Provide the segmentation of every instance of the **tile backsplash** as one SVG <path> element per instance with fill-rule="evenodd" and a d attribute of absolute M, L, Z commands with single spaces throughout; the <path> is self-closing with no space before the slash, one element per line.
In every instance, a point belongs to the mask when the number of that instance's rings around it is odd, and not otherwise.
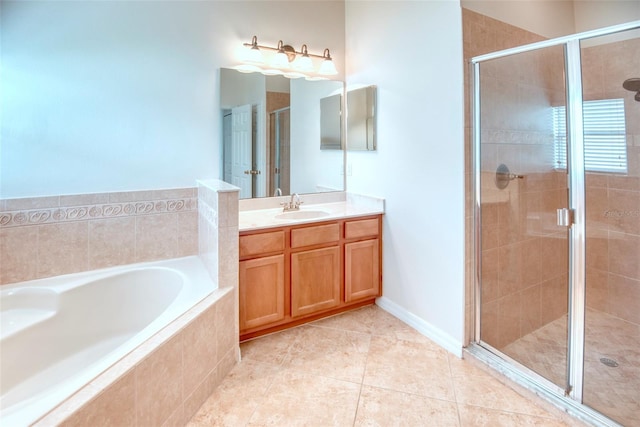
<path fill-rule="evenodd" d="M 68 195 L 0 200 L 0 285 L 132 263 L 173 258 L 198 254 L 198 226 L 197 189 L 193 187 L 176 189 Z"/>

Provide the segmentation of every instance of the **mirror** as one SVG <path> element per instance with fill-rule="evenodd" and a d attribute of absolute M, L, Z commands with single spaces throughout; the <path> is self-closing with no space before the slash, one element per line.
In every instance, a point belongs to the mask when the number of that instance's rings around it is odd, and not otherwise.
<path fill-rule="evenodd" d="M 347 146 L 349 151 L 372 151 L 376 150 L 376 86 L 369 86 L 347 91 L 347 110 L 348 108 L 346 134 L 347 132 Z"/>
<path fill-rule="evenodd" d="M 320 99 L 321 142 L 320 150 L 338 149 L 338 150 L 342 149 L 342 95 L 337 94 Z"/>
<path fill-rule="evenodd" d="M 344 90 L 344 82 L 327 80 L 309 81 L 302 79 L 288 79 L 282 76 L 268 76 L 258 73 L 242 73 L 236 70 L 222 68 L 220 72 L 220 104 L 222 119 L 222 179 L 240 188 L 240 198 L 279 196 L 278 188 L 283 196 L 294 193 L 301 194 L 344 190 L 344 153 L 341 132 L 324 130 L 321 109 L 322 99 L 331 98 L 341 103 L 340 98 Z M 323 135 L 332 133 L 333 149 L 320 149 Z M 328 123 L 335 127 L 335 118 Z"/>

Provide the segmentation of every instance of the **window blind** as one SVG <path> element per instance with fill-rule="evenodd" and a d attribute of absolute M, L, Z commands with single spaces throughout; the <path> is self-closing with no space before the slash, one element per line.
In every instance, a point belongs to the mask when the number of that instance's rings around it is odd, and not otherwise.
<path fill-rule="evenodd" d="M 585 170 L 599 172 L 627 173 L 627 155 L 624 99 L 608 99 L 604 100 L 587 101 L 583 102 L 583 119 L 585 154 Z M 563 105 L 559 107 L 553 107 L 553 120 L 555 164 L 558 169 L 566 169 L 566 109 Z"/>

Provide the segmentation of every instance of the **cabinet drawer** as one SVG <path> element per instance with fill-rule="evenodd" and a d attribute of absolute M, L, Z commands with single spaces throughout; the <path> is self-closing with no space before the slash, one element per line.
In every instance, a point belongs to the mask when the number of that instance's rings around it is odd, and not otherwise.
<path fill-rule="evenodd" d="M 291 230 L 291 248 L 295 248 L 339 241 L 340 233 L 339 228 L 340 230 L 339 224 L 331 224 L 295 229 Z"/>
<path fill-rule="evenodd" d="M 345 238 L 349 239 L 352 238 L 357 238 L 371 236 L 377 236 L 379 232 L 378 217 L 373 219 L 360 220 L 354 221 L 350 221 L 345 223 Z"/>
<path fill-rule="evenodd" d="M 239 243 L 239 254 L 240 258 L 248 256 L 274 252 L 283 251 L 285 247 L 285 238 L 284 231 L 280 230 L 280 231 L 250 235 L 240 236 Z"/>

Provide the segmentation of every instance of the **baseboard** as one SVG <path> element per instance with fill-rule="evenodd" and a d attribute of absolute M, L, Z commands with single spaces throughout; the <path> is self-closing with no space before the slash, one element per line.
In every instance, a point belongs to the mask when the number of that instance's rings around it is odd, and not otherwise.
<path fill-rule="evenodd" d="M 445 349 L 458 357 L 462 357 L 462 342 L 456 340 L 448 334 L 424 320 L 392 301 L 385 297 L 376 298 L 376 305 L 413 328 Z"/>

